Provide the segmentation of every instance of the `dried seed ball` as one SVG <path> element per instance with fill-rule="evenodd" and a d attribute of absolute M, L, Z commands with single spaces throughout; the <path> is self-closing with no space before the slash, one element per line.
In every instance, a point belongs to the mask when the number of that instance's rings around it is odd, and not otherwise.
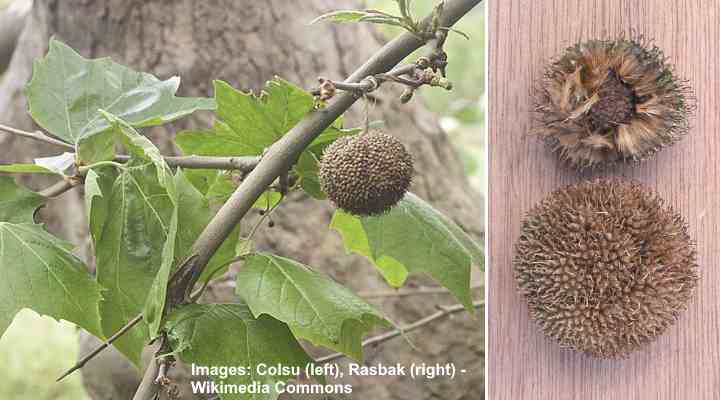
<path fill-rule="evenodd" d="M 532 209 L 524 220 L 520 237 L 516 243 L 513 263 L 515 279 L 520 291 L 526 298 L 531 316 L 546 335 L 557 341 L 562 346 L 599 358 L 623 358 L 645 344 L 653 341 L 669 327 L 686 307 L 694 291 L 698 278 L 695 249 L 682 218 L 662 201 L 657 194 L 634 182 L 619 180 L 596 180 L 566 187 L 553 193 Z"/>
<path fill-rule="evenodd" d="M 675 75 L 671 66 L 666 64 L 663 52 L 640 37 L 611 40 L 594 40 L 577 44 L 567 49 L 547 67 L 535 91 L 536 120 L 534 133 L 544 140 L 565 164 L 580 170 L 621 162 L 640 161 L 679 140 L 689 129 L 688 118 L 693 108 L 692 90 Z"/>
<path fill-rule="evenodd" d="M 413 168 L 412 158 L 402 143 L 395 137 L 379 132 L 370 132 L 338 139 L 325 149 L 320 165 L 319 177 L 322 189 L 336 206 L 354 215 L 365 216 L 381 214 L 387 211 L 403 198 L 411 183 Z"/>

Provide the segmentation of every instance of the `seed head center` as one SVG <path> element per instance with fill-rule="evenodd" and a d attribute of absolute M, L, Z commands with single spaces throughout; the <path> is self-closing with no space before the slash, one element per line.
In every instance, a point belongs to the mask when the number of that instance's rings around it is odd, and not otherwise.
<path fill-rule="evenodd" d="M 635 112 L 636 97 L 634 91 L 625 83 L 620 79 L 615 71 L 610 71 L 605 81 L 600 87 L 598 91 L 599 100 L 591 107 L 588 113 L 588 120 L 593 130 L 598 130 L 603 131 L 622 124 L 626 123 L 631 119 Z"/>

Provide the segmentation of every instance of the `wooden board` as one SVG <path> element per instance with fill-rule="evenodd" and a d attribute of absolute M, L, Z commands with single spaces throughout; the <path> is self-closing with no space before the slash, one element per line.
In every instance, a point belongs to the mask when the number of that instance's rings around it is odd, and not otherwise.
<path fill-rule="evenodd" d="M 720 400 L 720 88 L 720 0 L 490 0 L 489 139 L 489 278 L 488 357 L 489 399 L 535 400 L 662 399 Z M 517 294 L 511 272 L 512 246 L 518 235 L 523 214 L 548 193 L 564 185 L 597 175 L 617 175 L 636 179 L 656 189 L 667 201 L 684 215 L 697 244 L 702 277 L 697 293 L 687 312 L 657 341 L 624 361 L 598 361 L 561 349 L 543 336 L 529 318 L 523 298 Z M 641 165 L 620 167 L 601 173 L 581 175 L 560 167 L 540 142 L 524 136 L 530 127 L 530 88 L 547 60 L 578 40 L 610 36 L 632 30 L 652 37 L 676 66 L 678 74 L 689 79 L 696 92 L 698 103 L 691 133 L 681 143 L 662 151 L 653 159 Z"/>

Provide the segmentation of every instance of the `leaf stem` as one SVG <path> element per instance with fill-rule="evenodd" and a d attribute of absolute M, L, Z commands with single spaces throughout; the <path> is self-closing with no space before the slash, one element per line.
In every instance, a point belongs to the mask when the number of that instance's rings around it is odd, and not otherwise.
<path fill-rule="evenodd" d="M 325 108 L 310 112 L 286 134 L 270 146 L 258 164 L 240 184 L 199 236 L 193 246 L 192 253 L 198 256 L 181 265 L 170 279 L 167 299 L 171 306 L 187 302 L 192 289 L 215 252 L 249 210 L 260 195 L 285 171 L 296 161 L 304 149 L 311 144 L 314 139 L 357 101 L 358 97 L 351 93 L 344 93 Z M 362 66 L 347 78 L 345 82 L 358 82 L 368 76 L 387 72 L 411 53 L 423 46 L 426 42 L 414 35 L 406 32 L 385 45 Z M 451 0 L 446 5 L 440 20 L 443 26 L 451 26 L 482 0 Z M 433 16 L 429 16 L 422 22 L 428 24 Z"/>
<path fill-rule="evenodd" d="M 373 345 L 377 345 L 392 339 L 423 327 L 433 322 L 444 318 L 452 314 L 458 313 L 465 310 L 465 306 L 461 304 L 457 304 L 451 306 L 443 307 L 438 311 L 403 327 L 367 339 L 363 341 L 362 346 L 364 347 Z M 325 363 L 346 357 L 344 353 L 335 353 L 327 356 L 321 357 L 315 360 L 316 363 Z M 481 308 L 485 306 L 485 301 L 477 301 L 473 303 L 473 308 Z"/>
<path fill-rule="evenodd" d="M 89 170 L 95 168 L 106 166 L 112 166 L 119 169 L 125 169 L 125 166 L 123 164 L 113 161 L 100 161 L 86 166 L 82 166 L 78 167 L 78 171 L 79 175 L 86 175 Z"/>
<path fill-rule="evenodd" d="M 171 167 L 178 167 L 192 169 L 214 169 L 237 170 L 248 172 L 252 170 L 260 161 L 260 156 L 217 157 L 189 155 L 190 156 L 164 156 L 166 163 Z M 59 146 L 74 152 L 76 151 L 74 146 L 65 142 L 51 137 L 40 131 L 30 132 L 0 124 L 0 130 L 8 133 Z M 119 163 L 129 162 L 130 156 L 126 155 L 117 155 L 113 160 Z M 86 166 L 80 166 L 81 169 Z M 87 166 L 89 168 L 93 166 Z"/>
<path fill-rule="evenodd" d="M 179 167 L 189 169 L 210 169 L 233 170 L 238 170 L 244 172 L 249 172 L 259 163 L 261 156 L 255 156 L 221 157 L 203 156 L 190 155 L 188 156 L 164 156 L 165 162 L 171 167 Z M 130 157 L 126 155 L 119 155 L 115 157 L 115 161 L 120 162 L 125 162 L 129 161 Z"/>
<path fill-rule="evenodd" d="M 84 366 L 88 362 L 108 347 L 115 341 L 136 325 L 143 319 L 143 315 L 141 314 L 130 321 L 110 338 L 80 360 L 71 368 L 55 381 L 58 382 Z"/>
<path fill-rule="evenodd" d="M 269 148 L 258 164 L 246 177 L 205 228 L 193 245 L 191 253 L 195 255 L 182 264 L 172 276 L 168 284 L 166 307 L 172 307 L 187 302 L 196 283 L 212 257 L 223 242 L 252 207 L 254 203 L 273 182 L 293 165 L 302 153 L 322 131 L 328 127 L 350 108 L 359 99 L 354 93 L 344 93 L 325 108 L 309 112 L 292 128 Z M 385 45 L 344 81 L 348 83 L 359 82 L 366 77 L 387 72 L 416 50 L 426 44 L 425 40 L 411 33 L 405 32 Z M 440 19 L 440 25 L 450 27 L 478 4 L 482 0 L 451 0 L 446 3 Z M 152 400 L 151 393 L 146 393 L 140 398 L 140 389 L 133 400 Z M 146 372 L 143 381 L 154 379 L 157 372 Z M 423 20 L 422 24 L 429 24 L 433 16 L 428 16 Z"/>

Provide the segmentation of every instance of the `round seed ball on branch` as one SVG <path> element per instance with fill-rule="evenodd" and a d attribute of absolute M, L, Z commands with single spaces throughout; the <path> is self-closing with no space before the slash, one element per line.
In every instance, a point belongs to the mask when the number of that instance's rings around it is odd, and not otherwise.
<path fill-rule="evenodd" d="M 526 297 L 531 317 L 547 335 L 563 346 L 599 358 L 621 358 L 653 341 L 673 323 L 687 306 L 697 284 L 698 270 L 694 245 L 688 234 L 686 225 L 681 216 L 664 203 L 657 194 L 634 182 L 614 179 L 591 181 L 569 186 L 554 192 L 533 208 L 524 219 L 520 237 L 516 243 L 513 263 L 515 279 L 520 291 Z"/>
<path fill-rule="evenodd" d="M 402 143 L 393 136 L 378 132 L 368 132 L 349 137 L 340 138 L 327 147 L 320 163 L 319 177 L 322 189 L 336 206 L 354 215 L 365 216 L 381 214 L 387 211 L 403 198 L 411 183 L 413 172 L 412 158 Z"/>
<path fill-rule="evenodd" d="M 685 82 L 677 77 L 660 49 L 652 45 L 642 37 L 624 38 L 613 40 L 595 40 L 579 43 L 567 49 L 553 62 L 547 66 L 543 78 L 538 82 L 535 92 L 536 125 L 534 133 L 545 141 L 563 163 L 580 170 L 621 162 L 641 161 L 679 140 L 689 130 L 688 117 L 694 106 L 691 89 Z"/>

